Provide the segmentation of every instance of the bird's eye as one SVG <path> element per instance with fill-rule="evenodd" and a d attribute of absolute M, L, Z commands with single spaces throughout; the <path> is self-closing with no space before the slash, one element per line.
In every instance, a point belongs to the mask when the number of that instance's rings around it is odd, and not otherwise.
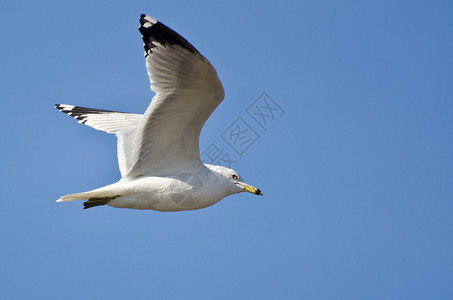
<path fill-rule="evenodd" d="M 238 178 L 239 177 L 235 174 L 234 174 L 231 176 L 233 180 L 237 180 Z"/>

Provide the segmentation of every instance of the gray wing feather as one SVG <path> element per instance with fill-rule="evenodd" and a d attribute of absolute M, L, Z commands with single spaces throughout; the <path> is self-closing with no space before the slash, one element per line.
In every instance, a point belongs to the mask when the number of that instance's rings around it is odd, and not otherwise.
<path fill-rule="evenodd" d="M 143 121 L 137 130 L 135 146 L 136 160 L 126 176 L 133 177 L 138 177 L 146 175 L 164 175 L 174 170 L 186 169 L 201 164 L 199 152 L 199 135 L 204 124 L 211 114 L 224 98 L 224 90 L 215 70 L 208 61 L 185 40 L 176 33 L 161 23 L 147 16 L 142 16 L 140 30 L 143 35 L 145 46 L 146 67 L 151 84 L 151 89 L 156 93 L 144 115 Z M 156 24 L 160 27 L 151 32 L 147 32 L 147 29 L 152 29 Z M 165 34 L 161 33 L 159 28 L 165 28 Z M 165 37 L 166 33 L 171 37 Z"/>

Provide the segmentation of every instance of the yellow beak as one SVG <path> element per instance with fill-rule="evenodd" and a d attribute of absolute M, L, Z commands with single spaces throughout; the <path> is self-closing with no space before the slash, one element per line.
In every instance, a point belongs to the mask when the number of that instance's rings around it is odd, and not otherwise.
<path fill-rule="evenodd" d="M 244 190 L 248 192 L 257 195 L 259 195 L 263 196 L 263 193 L 257 188 L 241 182 L 238 182 L 239 185 L 243 187 Z"/>

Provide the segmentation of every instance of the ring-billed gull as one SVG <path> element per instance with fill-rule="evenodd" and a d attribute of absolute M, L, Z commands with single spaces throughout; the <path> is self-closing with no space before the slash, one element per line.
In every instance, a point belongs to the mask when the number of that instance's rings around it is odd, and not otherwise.
<path fill-rule="evenodd" d="M 203 164 L 200 159 L 199 146 L 199 134 L 207 119 L 224 98 L 224 90 L 215 70 L 206 58 L 201 55 L 190 43 L 174 31 L 150 16 L 141 15 L 139 30 L 143 36 L 147 72 L 155 95 L 144 114 L 135 114 L 87 108 L 57 103 L 56 108 L 90 127 L 116 135 L 119 166 L 122 178 L 116 183 L 90 191 L 62 196 L 57 202 L 84 200 L 84 209 L 105 204 L 120 208 L 147 209 L 162 211 L 178 211 L 199 209 L 213 205 L 228 195 L 244 192 L 262 195 L 260 190 L 245 183 L 236 171 L 222 166 Z"/>

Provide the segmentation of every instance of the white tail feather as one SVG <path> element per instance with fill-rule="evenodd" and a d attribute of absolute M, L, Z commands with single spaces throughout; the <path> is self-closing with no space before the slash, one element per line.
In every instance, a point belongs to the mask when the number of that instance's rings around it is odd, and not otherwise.
<path fill-rule="evenodd" d="M 63 196 L 56 201 L 57 202 L 67 202 L 79 200 L 86 200 L 92 197 L 89 191 L 84 193 L 79 193 L 71 194 Z"/>
<path fill-rule="evenodd" d="M 86 192 L 71 194 L 63 196 L 56 201 L 57 202 L 67 202 L 79 200 L 86 200 L 96 198 L 107 198 L 116 197 L 120 195 L 114 193 L 110 187 L 113 185 L 109 185 L 101 188 Z"/>

